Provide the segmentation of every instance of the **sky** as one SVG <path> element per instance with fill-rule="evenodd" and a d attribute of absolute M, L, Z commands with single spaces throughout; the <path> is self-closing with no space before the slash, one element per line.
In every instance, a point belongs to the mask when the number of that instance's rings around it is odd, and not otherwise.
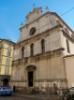
<path fill-rule="evenodd" d="M 25 23 L 25 19 L 26 21 L 25 17 L 31 10 L 32 12 L 33 7 L 42 7 L 45 12 L 45 8 L 48 7 L 49 11 L 54 12 L 56 12 L 72 29 L 74 32 L 74 0 L 0 0 L 0 38 L 8 39 L 14 41 L 12 42 L 16 42 L 19 38 L 20 34 L 19 28 L 20 28 L 21 23 Z"/>

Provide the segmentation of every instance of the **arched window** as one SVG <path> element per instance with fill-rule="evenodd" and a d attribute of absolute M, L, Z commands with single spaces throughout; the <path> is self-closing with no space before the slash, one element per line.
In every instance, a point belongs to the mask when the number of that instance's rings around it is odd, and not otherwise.
<path fill-rule="evenodd" d="M 33 56 L 34 52 L 34 46 L 33 42 L 30 46 L 30 55 Z"/>
<path fill-rule="evenodd" d="M 67 51 L 69 54 L 70 52 L 69 42 L 68 39 L 66 39 Z"/>
<path fill-rule="evenodd" d="M 21 50 L 22 55 L 22 59 L 24 56 L 24 48 L 23 46 Z"/>
<path fill-rule="evenodd" d="M 45 51 L 45 40 L 43 38 L 41 41 L 41 48 L 43 54 Z"/>

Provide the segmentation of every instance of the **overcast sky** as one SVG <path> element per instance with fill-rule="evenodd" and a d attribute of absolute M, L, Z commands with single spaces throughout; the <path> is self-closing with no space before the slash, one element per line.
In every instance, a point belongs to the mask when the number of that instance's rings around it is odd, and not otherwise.
<path fill-rule="evenodd" d="M 49 11 L 50 11 L 58 13 L 69 26 L 74 30 L 74 0 L 0 0 L 0 38 L 4 38 L 9 39 L 15 42 L 18 40 L 19 36 L 19 28 L 21 23 L 25 23 L 25 17 L 32 9 L 34 4 L 35 7 L 42 7 L 44 11 L 47 5 L 49 9 Z M 63 17 L 62 15 L 63 13 Z"/>

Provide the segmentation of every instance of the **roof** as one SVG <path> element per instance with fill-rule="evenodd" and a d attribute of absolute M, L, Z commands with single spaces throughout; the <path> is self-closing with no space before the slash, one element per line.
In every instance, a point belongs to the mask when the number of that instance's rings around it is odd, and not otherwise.
<path fill-rule="evenodd" d="M 1 39 L 0 37 L 0 42 L 4 41 L 12 44 L 13 45 L 16 43 L 8 39 Z"/>
<path fill-rule="evenodd" d="M 46 13 L 42 14 L 42 15 L 31 22 L 29 23 L 27 23 L 21 26 L 20 29 L 26 26 L 27 25 L 28 25 L 39 19 L 47 14 L 50 14 L 56 16 L 67 28 L 73 33 L 74 33 L 72 29 L 68 26 L 64 20 L 62 20 L 62 19 L 56 12 L 52 12 L 48 11 Z"/>
<path fill-rule="evenodd" d="M 53 14 L 62 21 L 63 25 L 64 24 L 73 34 L 74 32 L 68 25 L 67 23 L 66 25 L 66 23 L 58 14 L 54 12 Z"/>

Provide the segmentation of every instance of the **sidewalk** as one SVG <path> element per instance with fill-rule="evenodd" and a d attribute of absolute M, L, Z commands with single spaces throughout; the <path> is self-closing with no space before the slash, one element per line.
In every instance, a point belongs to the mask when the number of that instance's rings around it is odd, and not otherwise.
<path fill-rule="evenodd" d="M 15 93 L 12 95 L 20 97 L 28 98 L 32 100 L 32 99 L 35 100 L 33 99 L 38 100 L 60 100 L 59 97 L 60 96 L 52 95 L 39 94 L 29 94 L 19 93 Z"/>

